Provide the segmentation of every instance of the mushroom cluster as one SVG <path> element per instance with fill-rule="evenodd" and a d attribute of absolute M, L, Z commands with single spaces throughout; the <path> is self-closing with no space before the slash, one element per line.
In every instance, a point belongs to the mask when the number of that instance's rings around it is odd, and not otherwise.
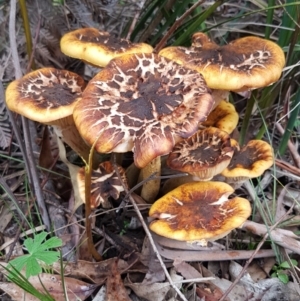
<path fill-rule="evenodd" d="M 151 46 L 143 43 L 134 44 L 127 40 L 116 38 L 95 28 L 84 28 L 68 33 L 61 39 L 61 49 L 66 54 L 102 68 L 87 84 L 77 75 L 67 71 L 48 68 L 37 70 L 10 84 L 6 92 L 6 101 L 10 109 L 36 121 L 52 124 L 52 114 L 59 118 L 69 118 L 56 131 L 86 162 L 92 145 L 98 153 L 118 153 L 133 152 L 134 165 L 142 170 L 141 174 L 149 174 L 145 170 L 160 172 L 160 157 L 166 156 L 166 164 L 171 169 L 191 174 L 186 184 L 175 179 L 166 194 L 153 204 L 149 214 L 154 219 L 149 226 L 157 234 L 180 240 L 213 240 L 222 237 L 245 221 L 251 213 L 249 202 L 241 198 L 228 198 L 234 191 L 231 185 L 260 175 L 274 163 L 272 147 L 264 141 L 254 140 L 241 147 L 232 139 L 231 134 L 237 127 L 239 117 L 233 105 L 227 101 L 229 91 L 245 91 L 267 86 L 278 80 L 285 62 L 283 51 L 275 43 L 256 37 L 247 37 L 236 40 L 224 46 L 218 46 L 202 33 L 194 33 L 191 47 L 168 47 L 155 54 Z M 108 197 L 118 198 L 123 189 L 117 176 L 108 162 L 99 163 L 92 177 L 92 206 L 109 206 Z M 152 191 L 142 191 L 143 198 L 153 201 L 162 190 L 157 180 Z M 84 182 L 84 170 L 78 174 L 78 183 Z M 213 181 L 218 174 L 222 176 L 223 182 Z M 84 200 L 84 186 L 80 183 L 80 191 Z M 126 181 L 124 171 L 120 169 L 124 183 Z"/>

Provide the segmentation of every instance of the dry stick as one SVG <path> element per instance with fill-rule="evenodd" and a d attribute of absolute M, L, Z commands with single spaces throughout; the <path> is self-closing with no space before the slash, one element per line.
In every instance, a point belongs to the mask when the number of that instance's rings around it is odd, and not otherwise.
<path fill-rule="evenodd" d="M 203 3 L 206 1 L 202 0 L 197 2 L 188 9 L 181 17 L 177 19 L 171 27 L 166 34 L 156 46 L 154 50 L 154 52 L 158 53 L 164 46 L 166 42 L 171 35 L 180 25 L 185 18 L 195 9 Z"/>
<path fill-rule="evenodd" d="M 293 205 L 273 226 L 269 228 L 269 230 L 264 236 L 260 243 L 258 245 L 256 249 L 253 253 L 251 257 L 247 261 L 242 270 L 238 276 L 219 300 L 220 301 L 224 301 L 225 299 L 234 287 L 240 280 L 246 271 L 246 270 L 254 258 L 257 253 L 260 249 L 268 237 L 269 235 L 287 215 L 291 213 L 293 209 Z"/>
<path fill-rule="evenodd" d="M 280 167 L 280 168 L 285 170 L 296 176 L 296 175 L 300 176 L 300 168 L 298 168 L 284 161 L 277 159 L 275 159 L 276 166 Z M 290 176 L 292 176 L 291 174 Z"/>
<path fill-rule="evenodd" d="M 300 156 L 297 149 L 293 143 L 292 143 L 290 139 L 289 139 L 287 144 L 293 158 L 295 164 L 299 169 L 300 167 Z M 282 135 L 284 134 L 284 130 L 282 126 L 277 122 L 276 121 L 275 125 L 277 129 L 280 133 Z"/>
<path fill-rule="evenodd" d="M 40 214 L 45 225 L 47 230 L 50 230 L 50 221 L 46 205 L 45 204 L 43 195 L 35 163 L 31 145 L 30 141 L 30 137 L 28 125 L 28 121 L 25 117 L 21 116 L 24 135 L 25 147 L 26 151 L 27 152 L 23 153 L 26 169 L 29 176 L 29 180 L 34 189 L 35 194 Z M 16 7 L 16 0 L 11 0 L 10 6 L 9 29 L 9 34 L 10 44 L 12 55 L 12 60 L 15 70 L 15 75 L 16 79 L 21 78 L 22 74 L 18 55 L 16 41 L 15 25 Z M 12 117 L 12 121 L 14 124 L 14 120 Z M 17 128 L 16 124 L 13 128 Z"/>
<path fill-rule="evenodd" d="M 130 39 L 130 36 L 135 26 L 141 11 L 144 5 L 146 0 L 141 0 L 139 4 L 137 4 L 139 7 L 136 12 L 134 16 L 133 20 L 130 26 L 128 33 L 126 37 L 126 39 Z"/>
<path fill-rule="evenodd" d="M 139 219 L 147 236 L 155 254 L 165 274 L 167 279 L 172 287 L 177 293 L 180 298 L 184 301 L 187 301 L 186 297 L 185 297 L 179 289 L 174 283 L 162 259 L 153 239 L 151 234 L 135 201 L 131 194 L 129 194 L 129 191 L 122 179 L 116 163 L 116 158 L 114 152 L 112 155 L 112 163 L 115 171 L 129 199 L 132 204 Z"/>
<path fill-rule="evenodd" d="M 243 251 L 229 250 L 225 251 L 225 250 L 202 251 L 180 250 L 173 249 L 169 249 L 157 244 L 157 247 L 161 255 L 167 259 L 193 262 L 197 261 L 207 261 L 209 262 L 216 261 L 220 262 L 221 261 L 244 260 L 249 259 L 253 253 L 253 251 L 247 251 L 241 250 Z M 254 258 L 258 258 L 275 257 L 274 251 L 270 249 L 264 249 L 258 251 L 254 256 Z M 292 251 L 288 251 L 288 253 L 292 253 Z"/>

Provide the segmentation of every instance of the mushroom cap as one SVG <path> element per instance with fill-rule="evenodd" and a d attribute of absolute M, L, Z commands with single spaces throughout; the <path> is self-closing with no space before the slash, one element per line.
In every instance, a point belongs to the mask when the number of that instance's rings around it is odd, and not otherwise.
<path fill-rule="evenodd" d="M 239 148 L 236 148 L 231 161 L 227 168 L 223 170 L 222 175 L 230 182 L 242 181 L 250 178 L 254 178 L 259 176 L 263 174 L 265 170 L 269 168 L 273 165 L 274 161 L 273 149 L 267 142 L 260 140 L 251 140 L 243 147 L 239 151 Z"/>
<path fill-rule="evenodd" d="M 27 74 L 21 78 L 10 83 L 6 90 L 6 102 L 9 109 L 32 120 L 43 123 L 50 123 L 56 120 L 69 116 L 71 116 L 76 102 L 81 95 L 85 85 L 84 79 L 75 73 L 69 71 L 52 68 L 43 68 Z"/>
<path fill-rule="evenodd" d="M 68 33 L 63 36 L 60 43 L 61 51 L 65 54 L 71 57 L 83 60 L 96 66 L 105 67 L 109 61 L 116 57 L 131 53 L 153 53 L 153 47 L 144 43 L 133 43 L 126 39 L 116 38 L 107 32 L 101 31 L 95 28 L 82 28 Z"/>
<path fill-rule="evenodd" d="M 206 181 L 212 179 L 217 174 L 221 173 L 229 164 L 234 151 L 230 143 L 230 136 L 225 132 L 213 127 L 210 127 L 205 129 L 197 131 L 194 135 L 177 143 L 168 157 L 166 162 L 169 167 L 173 169 L 188 173 L 195 176 L 200 180 Z"/>
<path fill-rule="evenodd" d="M 95 148 L 99 153 L 122 152 L 133 151 L 136 166 L 142 168 L 155 158 L 171 151 L 178 137 L 188 138 L 198 129 L 198 123 L 206 119 L 213 105 L 213 100 L 202 76 L 194 70 L 188 69 L 160 56 L 153 54 L 129 54 L 113 60 L 89 82 L 80 100 L 75 107 L 73 115 L 75 123 L 82 137 L 91 145 L 95 144 Z"/>
<path fill-rule="evenodd" d="M 207 120 L 200 125 L 209 127 L 210 126 L 215 127 L 230 134 L 232 133 L 237 126 L 239 118 L 239 116 L 235 109 L 234 105 L 224 100 L 222 100 L 212 112 L 208 115 Z"/>
<path fill-rule="evenodd" d="M 236 197 L 228 200 L 228 196 L 234 192 L 234 189 L 228 184 L 221 182 L 193 182 L 181 185 L 158 200 L 152 205 L 149 212 L 149 217 L 157 218 L 149 224 L 150 229 L 157 234 L 169 238 L 177 240 L 186 241 L 205 240 L 212 241 L 224 237 L 232 230 L 242 225 L 251 214 L 251 207 L 249 201 L 243 198 Z"/>
<path fill-rule="evenodd" d="M 100 163 L 97 169 L 92 171 L 91 182 L 91 191 L 90 200 L 91 208 L 95 208 L 101 205 L 104 208 L 110 208 L 111 206 L 108 199 L 111 197 L 116 200 L 120 197 L 120 193 L 124 191 L 124 188 L 113 166 L 109 160 L 104 162 Z M 78 169 L 77 180 L 79 188 L 79 193 L 82 200 L 85 200 L 85 167 Z M 123 182 L 127 186 L 127 182 L 125 174 L 125 170 L 121 166 L 117 166 L 119 171 Z"/>
<path fill-rule="evenodd" d="M 278 80 L 280 76 L 285 63 L 285 57 L 281 48 L 273 42 L 268 40 L 253 36 L 246 37 L 235 40 L 224 46 L 220 46 L 211 41 L 204 33 L 198 32 L 193 35 L 192 40 L 192 46 L 188 48 L 184 47 L 168 47 L 160 51 L 159 54 L 170 59 L 174 60 L 178 63 L 198 71 L 203 75 L 209 87 L 215 89 L 219 89 L 235 91 L 242 91 L 250 89 L 254 89 L 267 86 Z"/>

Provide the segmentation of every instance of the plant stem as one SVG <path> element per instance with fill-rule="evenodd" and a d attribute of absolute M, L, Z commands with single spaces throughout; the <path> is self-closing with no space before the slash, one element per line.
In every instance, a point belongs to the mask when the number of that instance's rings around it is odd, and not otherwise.
<path fill-rule="evenodd" d="M 85 168 L 85 221 L 86 231 L 88 243 L 88 248 L 91 254 L 94 258 L 97 261 L 101 261 L 102 257 L 98 252 L 95 247 L 93 241 L 91 225 L 90 217 L 92 212 L 91 207 L 90 201 L 91 189 L 91 177 L 93 168 L 92 166 L 93 158 L 94 144 L 91 149 L 89 157 L 89 161 Z"/>

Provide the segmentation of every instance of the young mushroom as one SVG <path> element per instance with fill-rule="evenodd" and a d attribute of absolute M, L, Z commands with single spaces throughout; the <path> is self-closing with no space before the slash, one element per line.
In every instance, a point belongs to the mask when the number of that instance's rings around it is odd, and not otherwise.
<path fill-rule="evenodd" d="M 209 127 L 215 127 L 230 134 L 232 133 L 237 126 L 239 118 L 239 116 L 235 109 L 234 105 L 224 100 L 221 100 L 221 101 L 208 116 L 206 121 L 202 122 L 200 126 Z"/>
<path fill-rule="evenodd" d="M 172 61 L 154 54 L 129 54 L 113 60 L 90 81 L 83 93 L 82 98 L 76 105 L 73 113 L 76 126 L 84 139 L 91 145 L 95 144 L 95 150 L 102 153 L 134 151 L 134 164 L 139 168 L 146 168 L 149 163 L 162 155 L 169 154 L 179 137 L 186 138 L 194 134 L 198 127 L 198 123 L 206 119 L 213 105 L 213 100 L 202 76 L 197 72 L 179 65 Z M 157 159 L 157 172 L 160 168 L 160 163 Z M 152 167 L 152 173 L 156 169 Z"/>
<path fill-rule="evenodd" d="M 223 170 L 221 174 L 225 177 L 225 181 L 230 184 L 238 185 L 242 183 L 251 178 L 255 178 L 260 176 L 269 168 L 274 164 L 274 159 L 273 150 L 271 146 L 266 142 L 261 140 L 250 140 L 242 149 L 236 148 L 235 149 L 232 159 L 229 165 Z"/>
<path fill-rule="evenodd" d="M 69 71 L 52 68 L 43 68 L 38 70 L 30 72 L 21 78 L 10 83 L 6 90 L 6 102 L 9 109 L 34 121 L 49 125 L 53 127 L 57 135 L 85 160 L 88 159 L 90 148 L 82 139 L 74 123 L 72 113 L 77 100 L 80 98 L 85 87 L 85 81 L 78 75 Z"/>
<path fill-rule="evenodd" d="M 271 41 L 254 36 L 250 36 L 237 39 L 224 46 L 220 46 L 210 40 L 207 35 L 201 32 L 196 32 L 192 38 L 192 46 L 188 48 L 184 47 L 168 47 L 160 51 L 159 54 L 187 67 L 196 70 L 202 74 L 209 87 L 213 89 L 232 91 L 242 91 L 254 89 L 267 86 L 277 81 L 280 76 L 285 63 L 285 57 L 283 51 L 278 45 Z"/>
<path fill-rule="evenodd" d="M 225 236 L 234 229 L 241 226 L 251 214 L 251 207 L 248 200 L 240 197 L 228 198 L 235 190 L 229 185 L 221 182 L 193 182 L 181 185 L 158 200 L 152 205 L 149 212 L 149 216 L 154 219 L 150 224 L 150 229 L 157 234 L 172 239 L 183 241 L 198 241 L 205 245 L 209 241 L 213 241 L 221 238 Z"/>
<path fill-rule="evenodd" d="M 116 38 L 107 32 L 99 30 L 95 28 L 82 28 L 68 33 L 63 36 L 60 43 L 61 51 L 65 54 L 71 57 L 81 59 L 87 62 L 100 67 L 105 67 L 112 59 L 126 54 L 135 53 L 152 53 L 153 49 L 150 45 L 143 43 L 133 43 L 126 39 Z"/>
<path fill-rule="evenodd" d="M 92 171 L 91 180 L 91 194 L 90 203 L 92 209 L 96 208 L 101 205 L 104 208 L 111 208 L 111 205 L 109 201 L 109 196 L 116 200 L 119 198 L 121 192 L 123 192 L 124 188 L 113 166 L 110 161 L 106 161 L 99 164 L 98 168 Z M 83 203 L 85 203 L 85 168 L 83 167 L 78 170 L 77 177 L 78 189 L 79 195 Z M 118 167 L 121 177 L 122 182 L 126 184 L 127 182 L 125 174 L 125 170 L 120 166 Z"/>
<path fill-rule="evenodd" d="M 222 172 L 229 164 L 233 155 L 234 149 L 231 147 L 230 136 L 225 132 L 213 127 L 210 127 L 205 129 L 197 131 L 194 135 L 177 143 L 174 147 L 172 151 L 168 156 L 167 161 L 167 165 L 171 168 L 179 171 L 188 173 L 194 176 L 195 180 L 206 181 L 210 180 L 216 175 Z"/>

